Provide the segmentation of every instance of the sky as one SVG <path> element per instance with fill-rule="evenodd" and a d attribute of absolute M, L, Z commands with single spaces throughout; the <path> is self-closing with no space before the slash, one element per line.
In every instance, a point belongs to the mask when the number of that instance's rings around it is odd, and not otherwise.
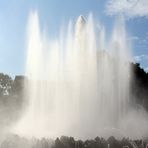
<path fill-rule="evenodd" d="M 0 72 L 8 74 L 12 76 L 24 74 L 24 70 L 26 51 L 26 34 L 28 19 L 29 15 L 31 11 L 37 11 L 39 15 L 40 23 L 41 27 L 47 26 L 50 31 L 49 35 L 54 38 L 58 35 L 61 25 L 65 24 L 70 20 L 76 20 L 78 16 L 82 14 L 86 18 L 90 12 L 93 13 L 94 18 L 98 20 L 105 25 L 108 33 L 111 31 L 116 17 L 120 14 L 124 15 L 126 22 L 126 26 L 129 36 L 129 40 L 132 42 L 133 58 L 136 62 L 139 62 L 144 69 L 148 72 L 148 0 L 0 0 Z"/>

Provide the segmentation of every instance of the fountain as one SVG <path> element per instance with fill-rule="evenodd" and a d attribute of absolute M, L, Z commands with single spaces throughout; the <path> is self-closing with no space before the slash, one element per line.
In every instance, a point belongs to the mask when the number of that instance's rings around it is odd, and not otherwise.
<path fill-rule="evenodd" d="M 97 31 L 92 15 L 89 16 L 87 20 L 82 16 L 79 17 L 74 28 L 72 23 L 70 22 L 67 28 L 68 28 L 63 38 L 61 37 L 54 40 L 51 40 L 41 31 L 37 12 L 32 12 L 30 15 L 28 33 L 28 45 L 26 67 L 26 75 L 28 79 L 25 84 L 26 87 L 25 92 L 25 97 L 28 102 L 28 106 L 25 111 L 20 120 L 13 129 L 13 132 L 19 135 L 29 137 L 35 136 L 36 137 L 54 137 L 64 135 L 68 135 L 84 139 L 91 137 L 113 135 L 111 134 L 119 133 L 123 136 L 135 136 L 134 133 L 130 134 L 129 127 L 135 123 L 126 120 L 131 110 L 130 101 L 130 84 L 131 76 L 129 60 L 130 58 L 130 49 L 128 45 L 124 19 L 120 18 L 116 23 L 109 41 L 107 45 L 105 38 L 105 29 L 102 24 Z"/>

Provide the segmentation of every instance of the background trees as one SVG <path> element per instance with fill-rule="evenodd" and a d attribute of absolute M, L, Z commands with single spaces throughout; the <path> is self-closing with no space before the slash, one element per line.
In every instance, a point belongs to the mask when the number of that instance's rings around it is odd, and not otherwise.
<path fill-rule="evenodd" d="M 23 99 L 24 79 L 24 77 L 22 76 L 16 76 L 15 79 L 14 79 L 8 75 L 3 73 L 0 73 L 0 130 L 4 130 L 4 128 L 8 126 L 18 119 L 22 111 Z"/>
<path fill-rule="evenodd" d="M 131 85 L 132 97 L 132 101 L 133 101 L 137 104 L 143 106 L 148 112 L 148 73 L 144 71 L 145 70 L 141 68 L 139 63 L 134 64 L 133 62 L 131 65 L 132 69 L 132 72 L 133 76 Z"/>
<path fill-rule="evenodd" d="M 0 74 L 0 97 L 7 95 L 9 95 L 13 84 L 13 80 L 12 79 L 9 75 L 1 73 Z"/>
<path fill-rule="evenodd" d="M 10 76 L 8 74 L 0 73 L 0 122 L 0 128 L 8 124 L 13 122 L 11 121 L 16 121 L 22 113 L 24 105 L 24 98 L 23 93 L 24 87 L 24 83 L 26 79 L 24 76 L 16 76 L 14 79 Z M 133 76 L 131 82 L 131 90 L 132 96 L 131 94 L 132 103 L 138 107 L 144 107 L 148 112 L 148 73 L 146 72 L 141 68 L 139 63 L 133 64 L 135 63 L 131 63 L 131 67 Z M 63 138 L 59 140 L 65 141 L 67 139 L 63 137 Z M 71 144 L 73 140 L 74 139 L 71 139 Z M 81 143 L 80 141 L 79 145 Z"/>

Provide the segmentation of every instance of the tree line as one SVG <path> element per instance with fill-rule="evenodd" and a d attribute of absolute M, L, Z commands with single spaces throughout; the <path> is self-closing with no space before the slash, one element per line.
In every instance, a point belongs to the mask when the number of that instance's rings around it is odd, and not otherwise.
<path fill-rule="evenodd" d="M 77 140 L 72 137 L 62 136 L 59 138 L 54 139 L 56 140 L 45 138 L 38 139 L 36 138 L 30 138 L 32 139 L 23 138 L 19 136 L 15 135 L 12 135 L 8 137 L 1 143 L 0 148 L 39 148 L 147 148 L 148 146 L 148 142 L 145 138 L 145 140 L 132 140 L 128 138 L 116 139 L 116 138 L 112 136 L 106 139 L 98 137 L 94 138 L 95 139 L 81 140 Z"/>
<path fill-rule="evenodd" d="M 27 79 L 23 76 L 17 76 L 13 79 L 10 75 L 2 73 L 0 73 L 0 102 L 1 114 L 0 119 L 3 119 L 0 121 L 4 121 L 0 124 L 5 124 L 9 123 L 9 120 L 16 120 L 19 116 L 20 115 L 23 108 L 24 101 L 23 96 L 24 84 L 24 80 Z M 133 102 L 139 106 L 143 106 L 148 112 L 148 73 L 144 71 L 144 69 L 140 67 L 140 64 L 138 63 L 131 63 L 132 74 L 133 74 L 131 82 L 131 92 L 132 96 L 131 98 Z M 5 120 L 5 116 L 6 117 L 9 116 L 9 119 Z"/>
<path fill-rule="evenodd" d="M 134 101 L 143 106 L 148 110 L 148 73 L 142 68 L 141 68 L 139 63 L 131 63 L 132 75 L 133 73 L 131 85 L 131 90 L 134 100 Z M 12 77 L 7 74 L 1 73 L 0 74 L 0 102 L 3 101 L 5 101 L 9 99 L 11 101 L 17 100 L 17 102 L 21 102 L 22 98 L 23 98 L 22 94 L 24 87 L 24 83 L 25 77 L 23 76 L 16 76 L 13 80 Z"/>
<path fill-rule="evenodd" d="M 18 119 L 19 119 L 20 116 L 22 112 L 23 106 L 23 99 L 24 81 L 24 76 L 16 76 L 15 79 L 11 79 L 13 78 L 7 74 L 1 73 L 0 74 L 0 122 L 0 130 L 7 126 L 8 126 Z"/>
<path fill-rule="evenodd" d="M 131 88 L 132 98 L 135 103 L 136 101 L 136 104 L 143 106 L 148 112 L 148 73 L 146 71 L 145 72 L 143 68 L 141 68 L 139 63 L 131 63 L 131 66 L 133 75 L 131 84 Z"/>

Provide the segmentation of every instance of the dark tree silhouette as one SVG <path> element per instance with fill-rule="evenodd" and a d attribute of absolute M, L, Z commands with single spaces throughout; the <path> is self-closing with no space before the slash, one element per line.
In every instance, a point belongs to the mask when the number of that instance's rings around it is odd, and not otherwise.
<path fill-rule="evenodd" d="M 142 106 L 147 110 L 148 110 L 148 73 L 146 72 L 145 72 L 143 68 L 141 68 L 139 63 L 134 64 L 133 62 L 131 65 L 132 67 L 133 77 L 131 85 L 131 89 L 133 98 L 136 103 Z"/>

